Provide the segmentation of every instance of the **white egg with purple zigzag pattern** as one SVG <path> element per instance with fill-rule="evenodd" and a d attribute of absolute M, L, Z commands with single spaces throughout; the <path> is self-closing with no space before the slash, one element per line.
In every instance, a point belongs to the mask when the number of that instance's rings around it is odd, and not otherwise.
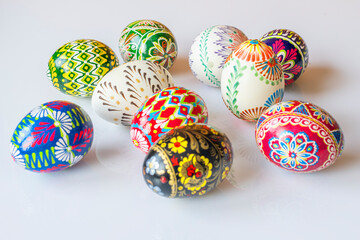
<path fill-rule="evenodd" d="M 238 45 L 247 40 L 246 34 L 234 27 L 225 25 L 215 25 L 217 26 L 212 26 L 206 29 L 197 36 L 192 44 L 189 56 L 189 61 L 190 67 L 194 75 L 201 81 L 206 84 L 211 86 L 220 87 L 221 74 L 225 61 L 234 49 Z"/>

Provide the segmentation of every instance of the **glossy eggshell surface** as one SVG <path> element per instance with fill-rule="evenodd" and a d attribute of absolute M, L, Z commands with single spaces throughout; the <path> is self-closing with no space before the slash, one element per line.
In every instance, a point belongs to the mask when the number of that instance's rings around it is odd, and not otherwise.
<path fill-rule="evenodd" d="M 228 58 L 225 63 L 221 79 L 221 89 L 223 101 L 230 111 L 236 116 L 241 119 L 249 121 L 256 121 L 265 110 L 272 105 L 281 101 L 284 94 L 284 85 L 283 72 L 274 53 L 269 46 L 257 40 L 247 40 L 235 48 L 235 49 Z"/>
<path fill-rule="evenodd" d="M 102 118 L 115 124 L 122 124 L 126 126 L 130 126 L 134 115 L 141 105 L 155 93 L 165 88 L 173 86 L 173 82 L 172 77 L 168 71 L 160 65 L 152 62 L 146 61 L 136 60 L 124 64 L 112 70 L 107 74 L 103 78 L 96 87 L 92 97 L 92 105 L 95 112 Z"/>
<path fill-rule="evenodd" d="M 147 153 L 150 147 L 163 135 L 169 131 L 177 127 L 191 123 L 207 123 L 208 115 L 207 108 L 204 101 L 199 95 L 192 91 L 181 87 L 171 87 L 162 90 L 151 97 L 141 106 L 134 116 L 131 126 L 131 130 L 130 132 L 132 141 L 135 146 L 144 152 Z"/>
<path fill-rule="evenodd" d="M 194 75 L 202 82 L 211 86 L 220 87 L 221 74 L 225 61 L 237 45 L 247 40 L 246 34 L 234 27 L 225 25 L 216 25 L 208 28 L 199 34 L 195 39 L 191 47 L 189 55 L 189 61 L 190 67 Z"/>
<path fill-rule="evenodd" d="M 265 34 L 260 40 L 270 46 L 277 56 L 284 72 L 285 85 L 289 85 L 298 79 L 302 74 L 305 70 L 308 64 L 309 57 L 308 50 L 307 46 L 304 40 L 296 33 L 290 30 L 284 29 L 276 29 Z"/>
<path fill-rule="evenodd" d="M 105 74 L 118 65 L 118 60 L 114 53 L 107 45 L 95 40 L 81 39 L 66 44 L 59 48 L 51 57 L 48 64 L 48 76 L 55 88 L 66 94 L 76 96 L 84 97 L 91 96 L 97 84 Z"/>
<path fill-rule="evenodd" d="M 171 68 L 178 53 L 177 43 L 171 31 L 163 24 L 153 20 L 138 20 L 127 25 L 125 29 L 122 31 L 119 43 L 120 54 L 125 62 L 136 60 L 144 60 L 156 62 L 167 69 Z"/>
<path fill-rule="evenodd" d="M 12 157 L 14 161 L 26 169 L 36 172 L 52 172 L 67 168 L 75 164 L 82 159 L 85 154 L 89 151 L 93 141 L 93 126 L 90 118 L 85 111 L 81 109 L 78 105 L 64 101 L 53 101 L 41 105 L 35 108 L 23 118 L 17 126 L 12 136 L 10 147 Z"/>
<path fill-rule="evenodd" d="M 188 197 L 202 195 L 212 190 L 226 178 L 231 168 L 233 156 L 231 144 L 228 138 L 222 133 L 211 126 L 200 124 L 192 124 L 174 129 L 166 134 L 156 143 L 151 147 L 149 152 L 146 157 L 143 166 L 143 174 L 146 182 L 150 189 L 162 196 L 173 198 L 180 197 Z"/>
<path fill-rule="evenodd" d="M 343 148 L 344 140 L 343 134 L 336 120 L 328 113 L 321 108 L 313 104 L 299 101 L 286 101 L 274 105 L 264 112 L 257 123 L 256 130 L 256 141 L 259 148 L 264 155 L 269 161 L 278 166 L 287 170 L 295 172 L 311 172 L 321 170 L 333 164 L 341 153 Z"/>

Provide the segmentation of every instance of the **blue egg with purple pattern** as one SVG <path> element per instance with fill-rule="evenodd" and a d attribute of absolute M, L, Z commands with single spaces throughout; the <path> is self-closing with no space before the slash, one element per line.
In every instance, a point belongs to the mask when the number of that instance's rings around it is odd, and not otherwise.
<path fill-rule="evenodd" d="M 303 73 L 308 65 L 309 55 L 307 46 L 304 40 L 296 33 L 290 30 L 284 29 L 276 29 L 265 34 L 260 40 L 272 48 L 278 59 L 282 67 L 284 73 L 285 85 L 289 85 L 298 79 Z"/>
<path fill-rule="evenodd" d="M 73 103 L 65 101 L 51 101 L 43 104 L 35 108 L 24 117 L 17 126 L 11 138 L 10 147 L 11 155 L 14 161 L 26 169 L 35 172 L 52 172 L 64 169 L 74 165 L 82 159 L 88 153 L 93 141 L 93 125 L 91 120 L 87 113 L 77 105 Z"/>

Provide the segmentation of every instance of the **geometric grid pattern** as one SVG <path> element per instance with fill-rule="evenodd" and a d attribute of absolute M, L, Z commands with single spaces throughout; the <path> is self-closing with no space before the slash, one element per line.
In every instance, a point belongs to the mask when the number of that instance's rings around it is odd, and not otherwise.
<path fill-rule="evenodd" d="M 77 40 L 66 44 L 60 48 L 54 53 L 49 61 L 49 70 L 48 75 L 54 86 L 56 88 L 66 94 L 77 96 L 91 96 L 97 84 L 104 75 L 118 65 L 118 60 L 113 51 L 107 45 L 95 40 L 86 40 Z"/>

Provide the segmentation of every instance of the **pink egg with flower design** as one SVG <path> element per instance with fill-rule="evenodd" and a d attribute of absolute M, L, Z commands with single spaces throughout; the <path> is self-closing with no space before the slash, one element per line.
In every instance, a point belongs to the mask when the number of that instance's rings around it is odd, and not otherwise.
<path fill-rule="evenodd" d="M 148 152 L 150 147 L 163 135 L 175 128 L 192 123 L 207 123 L 208 117 L 208 112 L 204 100 L 196 93 L 190 90 L 180 87 L 168 87 L 153 95 L 147 100 L 142 105 L 135 114 L 131 124 L 131 129 L 130 133 L 133 144 L 142 151 L 146 153 Z"/>
<path fill-rule="evenodd" d="M 257 145 L 261 151 L 269 161 L 278 166 L 287 170 L 295 172 L 312 172 L 321 170 L 333 164 L 341 154 L 344 143 L 344 137 L 341 128 L 333 117 L 323 109 L 313 104 L 300 101 L 286 101 L 274 105 L 266 110 L 258 120 L 255 132 Z"/>
<path fill-rule="evenodd" d="M 290 30 L 286 29 L 275 29 L 265 34 L 261 39 L 264 43 L 271 47 L 278 59 L 284 73 L 285 85 L 288 85 L 294 82 L 303 74 L 305 70 L 308 65 L 309 59 L 309 52 L 306 43 L 300 35 Z"/>

